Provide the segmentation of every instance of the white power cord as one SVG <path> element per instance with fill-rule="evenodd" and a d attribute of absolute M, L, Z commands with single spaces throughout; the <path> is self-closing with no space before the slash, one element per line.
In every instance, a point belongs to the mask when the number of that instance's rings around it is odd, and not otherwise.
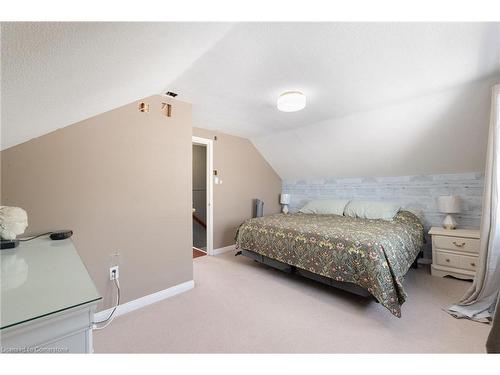
<path fill-rule="evenodd" d="M 115 316 L 115 312 L 120 302 L 120 287 L 118 279 L 115 276 L 114 281 L 117 288 L 117 301 L 115 306 L 111 312 L 107 319 L 97 322 L 93 322 L 93 329 L 96 330 L 100 330 L 105 328 L 114 320 Z M 106 324 L 100 327 L 97 326 L 97 324 L 105 323 L 106 321 Z"/>

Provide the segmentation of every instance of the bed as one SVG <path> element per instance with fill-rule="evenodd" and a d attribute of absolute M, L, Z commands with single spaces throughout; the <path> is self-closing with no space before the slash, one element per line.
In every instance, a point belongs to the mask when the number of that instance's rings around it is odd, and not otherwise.
<path fill-rule="evenodd" d="M 333 285 L 372 295 L 375 299 L 397 317 L 401 317 L 401 307 L 407 297 L 402 284 L 405 275 L 417 258 L 423 246 L 423 227 L 418 217 L 409 211 L 400 211 L 393 220 L 365 219 L 336 215 L 295 213 L 291 214 L 278 214 L 246 220 L 238 229 L 236 236 L 236 244 L 243 254 L 283 270 L 297 273 Z"/>

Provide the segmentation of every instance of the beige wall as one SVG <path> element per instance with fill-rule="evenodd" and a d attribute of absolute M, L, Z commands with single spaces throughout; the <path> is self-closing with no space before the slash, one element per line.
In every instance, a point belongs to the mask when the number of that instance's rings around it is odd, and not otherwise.
<path fill-rule="evenodd" d="M 281 191 L 281 179 L 248 139 L 238 137 L 198 128 L 193 128 L 193 135 L 200 137 L 212 139 L 217 135 L 217 140 L 213 142 L 214 146 L 214 169 L 216 169 L 223 184 L 214 185 L 214 248 L 219 248 L 231 245 L 235 243 L 234 237 L 238 226 L 246 219 L 252 217 L 253 207 L 253 199 L 258 198 L 264 201 L 264 214 L 279 212 L 280 208 L 279 201 L 279 195 Z"/>
<path fill-rule="evenodd" d="M 108 269 L 113 262 L 111 254 L 118 250 L 123 303 L 192 279 L 191 183 L 192 133 L 190 104 L 172 100 L 174 116 L 167 118 L 160 113 L 161 97 L 155 96 L 145 100 L 151 104 L 150 113 L 139 113 L 136 102 L 2 151 L 1 204 L 24 207 L 29 213 L 29 234 L 54 229 L 69 228 L 74 230 L 73 240 L 97 287 L 104 298 L 104 308 L 113 304 L 111 284 L 108 280 Z"/>

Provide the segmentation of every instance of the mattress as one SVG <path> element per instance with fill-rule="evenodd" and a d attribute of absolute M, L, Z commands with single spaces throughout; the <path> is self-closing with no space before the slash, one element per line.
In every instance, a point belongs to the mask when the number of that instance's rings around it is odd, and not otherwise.
<path fill-rule="evenodd" d="M 246 220 L 238 229 L 236 236 L 236 247 L 255 252 L 276 260 L 319 275 L 331 278 L 337 281 L 353 283 L 365 289 L 394 315 L 401 318 L 401 307 L 407 296 L 403 287 L 404 276 L 417 257 L 423 246 L 423 227 L 418 217 L 407 211 L 400 211 L 392 221 L 363 219 L 336 215 L 325 215 L 297 213 L 291 214 L 278 214 Z"/>

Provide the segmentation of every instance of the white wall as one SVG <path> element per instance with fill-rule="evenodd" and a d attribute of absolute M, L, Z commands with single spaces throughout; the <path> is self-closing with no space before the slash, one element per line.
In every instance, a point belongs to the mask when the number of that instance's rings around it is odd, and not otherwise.
<path fill-rule="evenodd" d="M 496 80 L 488 79 L 477 83 L 398 103 L 375 110 L 358 113 L 346 117 L 329 120 L 292 130 L 253 139 L 251 140 L 284 180 L 309 179 L 331 177 L 386 176 L 399 176 L 440 173 L 483 172 L 484 164 L 490 106 L 490 88 Z"/>

